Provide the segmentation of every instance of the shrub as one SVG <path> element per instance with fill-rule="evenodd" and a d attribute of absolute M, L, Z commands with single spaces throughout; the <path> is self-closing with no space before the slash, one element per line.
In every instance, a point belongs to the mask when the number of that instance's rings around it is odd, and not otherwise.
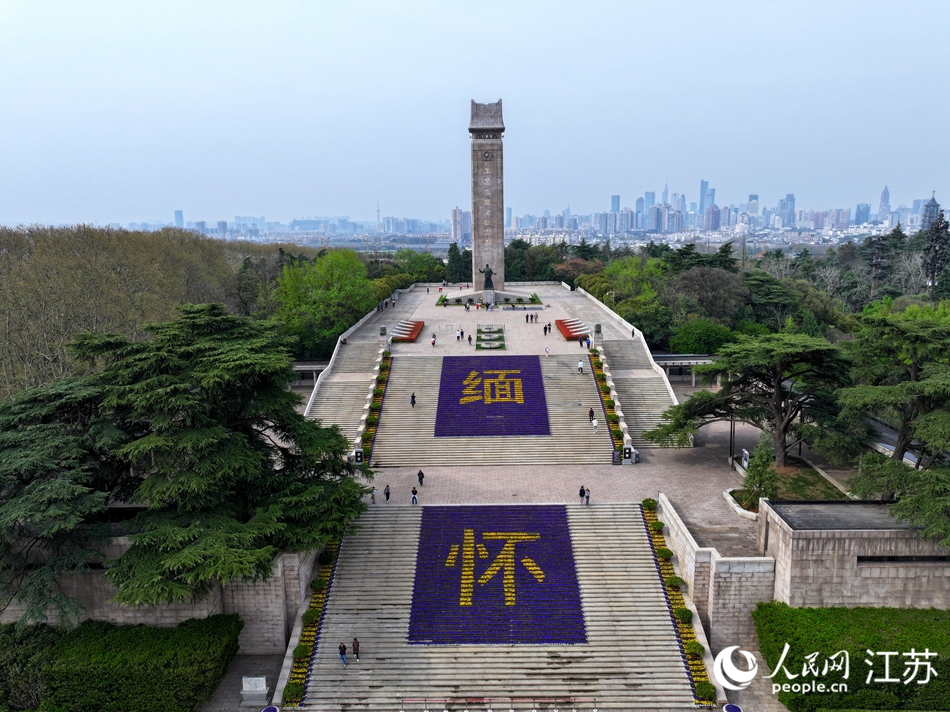
<path fill-rule="evenodd" d="M 308 659 L 312 652 L 312 647 L 304 644 L 300 644 L 295 647 L 293 651 L 293 657 L 295 660 Z"/>
<path fill-rule="evenodd" d="M 674 609 L 673 613 L 677 620 L 683 623 L 691 623 L 693 615 L 692 611 L 688 608 L 684 607 L 679 607 Z"/>
<path fill-rule="evenodd" d="M 381 403 L 371 403 L 370 407 L 370 411 L 374 413 L 378 413 L 381 409 Z"/>
<path fill-rule="evenodd" d="M 592 362 L 595 368 L 602 368 L 603 364 L 603 362 L 598 358 L 594 358 Z"/>
<path fill-rule="evenodd" d="M 505 297 L 504 300 L 505 303 L 509 303 L 510 301 L 510 297 Z"/>
<path fill-rule="evenodd" d="M 607 421 L 610 423 L 614 424 L 619 423 L 619 416 L 614 413 L 612 413 L 607 415 Z"/>
<path fill-rule="evenodd" d="M 60 708 L 72 712 L 121 712 L 128 710 L 147 712 L 189 712 L 211 697 L 223 678 L 238 648 L 238 638 L 244 623 L 235 615 L 217 615 L 204 619 L 189 619 L 172 628 L 161 628 L 142 625 L 116 625 L 101 621 L 87 621 L 63 636 L 55 648 L 57 659 L 48 669 L 44 679 L 47 686 L 44 708 L 52 709 Z"/>
<path fill-rule="evenodd" d="M 302 614 L 301 619 L 304 625 L 310 625 L 319 621 L 320 617 L 320 611 L 315 609 L 309 609 Z"/>
<path fill-rule="evenodd" d="M 523 302 L 523 298 L 521 297 L 517 297 L 516 301 L 520 304 L 521 303 Z M 507 302 L 507 299 L 506 300 Z"/>
<path fill-rule="evenodd" d="M 655 511 L 657 507 L 657 500 L 652 498 L 647 498 L 641 501 L 641 505 L 645 511 Z"/>
<path fill-rule="evenodd" d="M 610 392 L 610 388 L 606 383 L 602 383 L 600 386 L 600 391 L 605 394 L 609 394 Z"/>
<path fill-rule="evenodd" d="M 300 682 L 289 682 L 284 689 L 283 696 L 285 704 L 289 701 L 297 701 L 301 700 L 304 692 L 304 684 Z"/>
<path fill-rule="evenodd" d="M 467 300 L 467 303 L 471 304 L 475 303 L 475 301 L 473 297 L 469 297 Z"/>
<path fill-rule="evenodd" d="M 666 578 L 665 581 L 665 585 L 669 588 L 678 588 L 686 584 L 685 580 L 678 576 L 674 575 Z"/>
<path fill-rule="evenodd" d="M 366 420 L 366 424 L 370 426 L 372 426 L 377 425 L 379 420 L 377 416 L 373 415 L 369 415 Z"/>
<path fill-rule="evenodd" d="M 685 652 L 689 655 L 700 657 L 704 656 L 705 652 L 705 649 L 703 645 L 697 641 L 693 640 L 686 643 L 684 647 Z"/>
<path fill-rule="evenodd" d="M 32 710 L 39 707 L 45 695 L 44 680 L 47 668 L 55 661 L 54 647 L 64 631 L 42 624 L 32 625 L 21 628 L 14 624 L 0 626 L 0 710 Z"/>
<path fill-rule="evenodd" d="M 461 304 L 462 302 L 462 298 L 455 298 L 454 302 L 456 303 L 454 304 Z"/>
<path fill-rule="evenodd" d="M 382 373 L 376 377 L 376 382 L 379 384 L 385 384 L 387 377 L 385 374 Z"/>
<path fill-rule="evenodd" d="M 595 376 L 596 380 L 601 383 L 606 383 L 606 375 L 603 373 L 597 373 Z"/>
<path fill-rule="evenodd" d="M 325 548 L 318 556 L 318 563 L 325 566 L 333 563 L 336 559 L 336 555 L 334 551 Z"/>
<path fill-rule="evenodd" d="M 661 547 L 657 549 L 656 554 L 657 558 L 664 560 L 671 560 L 673 557 L 673 552 L 669 549 L 665 547 Z"/>
<path fill-rule="evenodd" d="M 759 443 L 754 451 L 743 481 L 744 497 L 744 503 L 746 507 L 757 506 L 760 498 L 774 499 L 778 493 L 778 476 L 774 466 L 774 454 L 768 434 L 763 432 Z"/>
<path fill-rule="evenodd" d="M 623 434 L 622 430 L 618 428 L 613 428 L 615 429 L 611 429 L 611 436 L 616 439 L 621 439 L 623 438 Z"/>
<path fill-rule="evenodd" d="M 594 348 L 589 349 L 589 353 L 593 355 L 599 355 L 599 351 L 596 347 L 592 347 Z"/>
<path fill-rule="evenodd" d="M 388 372 L 390 368 L 390 366 L 389 362 L 385 361 L 384 361 L 380 363 L 380 375 L 381 375 Z"/>
<path fill-rule="evenodd" d="M 384 389 L 381 387 L 375 387 L 373 391 L 373 395 L 376 396 L 380 397 L 384 395 Z"/>
<path fill-rule="evenodd" d="M 603 401 L 605 407 L 611 409 L 615 408 L 615 401 L 612 399 L 608 398 Z"/>
<path fill-rule="evenodd" d="M 384 358 L 387 358 L 391 356 L 391 352 L 387 350 L 384 350 L 382 354 Z"/>
<path fill-rule="evenodd" d="M 328 580 L 323 577 L 318 577 L 311 580 L 310 587 L 313 592 L 318 592 L 323 590 L 327 588 L 328 584 Z"/>
<path fill-rule="evenodd" d="M 703 681 L 695 683 L 695 689 L 698 700 L 716 700 L 716 688 L 711 682 Z"/>
<path fill-rule="evenodd" d="M 658 532 L 662 532 L 663 528 L 665 527 L 665 523 L 659 521 L 655 521 L 650 524 L 651 531 Z"/>

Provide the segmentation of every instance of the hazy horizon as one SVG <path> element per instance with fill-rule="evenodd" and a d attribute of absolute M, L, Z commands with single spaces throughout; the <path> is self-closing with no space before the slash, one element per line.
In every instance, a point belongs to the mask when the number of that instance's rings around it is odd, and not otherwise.
<path fill-rule="evenodd" d="M 882 188 L 889 186 L 892 208 L 935 193 L 942 204 L 949 203 L 947 120 L 949 59 L 939 40 L 950 25 L 950 2 L 729 2 L 721 4 L 618 2 L 430 3 L 308 2 L 154 4 L 0 1 L 0 93 L 6 106 L 0 134 L 0 224 L 169 221 L 180 208 L 188 221 L 232 220 L 235 215 L 263 215 L 271 222 L 326 214 L 373 222 L 378 200 L 382 215 L 445 220 L 454 206 L 470 209 L 468 103 L 504 100 L 506 203 L 516 213 L 609 211 L 611 195 L 621 194 L 621 207 L 632 207 L 645 190 L 683 193 L 696 203 L 701 178 L 716 189 L 717 204 L 739 204 L 756 192 L 765 207 L 794 192 L 798 208 L 852 208 L 864 201 L 876 212 Z"/>

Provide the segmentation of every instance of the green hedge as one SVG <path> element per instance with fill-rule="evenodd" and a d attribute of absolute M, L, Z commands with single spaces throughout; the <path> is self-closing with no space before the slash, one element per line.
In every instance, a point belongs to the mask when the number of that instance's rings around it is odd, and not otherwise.
<path fill-rule="evenodd" d="M 780 671 L 771 682 L 780 684 L 816 680 L 815 676 L 801 677 L 805 656 L 818 651 L 819 668 L 827 657 L 841 650 L 847 650 L 851 659 L 847 693 L 808 693 L 778 692 L 778 699 L 793 712 L 814 712 L 819 709 L 950 710 L 950 611 L 930 609 L 858 608 L 791 608 L 782 602 L 758 603 L 753 614 L 762 656 L 771 667 L 778 663 L 785 643 L 789 644 L 790 650 L 783 667 L 798 676 L 793 682 Z M 906 654 L 913 650 L 921 652 L 927 649 L 939 655 L 928 660 L 937 674 L 926 684 L 904 683 Z M 901 680 L 894 683 L 866 683 L 869 671 L 867 650 L 874 652 L 898 652 L 890 660 L 890 675 Z M 842 672 L 830 672 L 826 676 L 818 676 L 817 682 L 841 683 Z M 873 656 L 874 677 L 883 677 L 884 657 Z M 919 669 L 917 679 L 923 679 L 923 669 Z"/>
<path fill-rule="evenodd" d="M 38 708 L 45 695 L 45 685 L 44 680 L 46 671 L 55 659 L 54 654 L 54 647 L 64 632 L 45 625 L 36 625 L 20 628 L 13 624 L 0 626 L 0 710 L 32 710 Z"/>
<path fill-rule="evenodd" d="M 87 621 L 61 637 L 54 650 L 56 660 L 46 668 L 44 712 L 190 712 L 199 704 L 210 699 L 223 678 L 238 648 L 238 638 L 244 623 L 235 615 L 217 615 L 204 619 L 190 619 L 173 628 L 160 628 L 141 625 L 117 625 L 100 621 Z"/>

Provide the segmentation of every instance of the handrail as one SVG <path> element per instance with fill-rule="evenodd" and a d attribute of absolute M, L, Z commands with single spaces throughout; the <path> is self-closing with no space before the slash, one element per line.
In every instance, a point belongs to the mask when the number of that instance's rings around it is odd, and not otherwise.
<path fill-rule="evenodd" d="M 575 291 L 580 292 L 597 305 L 618 323 L 629 329 L 636 339 L 640 340 L 648 357 L 652 369 L 662 377 L 674 405 L 679 405 L 678 400 L 674 392 L 664 369 L 658 365 L 654 359 L 649 347 L 642 332 L 605 305 L 584 289 L 577 287 Z"/>

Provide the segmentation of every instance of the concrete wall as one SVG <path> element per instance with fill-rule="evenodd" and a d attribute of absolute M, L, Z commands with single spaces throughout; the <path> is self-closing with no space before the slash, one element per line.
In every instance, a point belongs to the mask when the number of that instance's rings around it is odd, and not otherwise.
<path fill-rule="evenodd" d="M 858 556 L 950 556 L 950 550 L 940 545 L 937 540 L 919 538 L 917 531 L 906 529 L 869 530 L 794 530 L 765 503 L 760 510 L 758 537 L 759 550 L 776 558 L 776 574 L 774 598 L 795 607 L 874 606 L 950 608 L 950 563 L 879 562 L 858 564 Z"/>
<path fill-rule="evenodd" d="M 731 645 L 758 648 L 758 641 L 751 613 L 759 601 L 771 601 L 774 587 L 775 561 L 770 557 L 721 557 L 716 552 L 711 563 L 708 600 L 710 639 L 710 647 L 717 652 Z"/>
<path fill-rule="evenodd" d="M 657 515 L 659 520 L 667 524 L 664 533 L 668 547 L 674 552 L 678 575 L 686 581 L 687 593 L 693 601 L 704 627 L 709 631 L 709 595 L 710 567 L 713 556 L 718 556 L 714 549 L 699 547 L 666 496 L 661 493 L 658 497 Z"/>
<path fill-rule="evenodd" d="M 666 496 L 660 492 L 658 496 L 657 516 L 666 526 L 664 533 L 668 547 L 675 553 L 674 566 L 680 576 L 687 581 L 687 593 L 692 599 L 708 637 L 711 649 L 716 652 L 730 645 L 757 648 L 757 639 L 751 614 L 757 602 L 772 600 L 775 586 L 775 560 L 771 557 L 722 557 L 716 549 L 699 547 Z"/>
<path fill-rule="evenodd" d="M 190 618 L 203 618 L 220 613 L 238 613 L 246 624 L 240 637 L 241 652 L 247 654 L 283 654 L 290 636 L 299 607 L 310 594 L 310 585 L 317 552 L 281 553 L 274 561 L 271 578 L 262 582 L 233 582 L 223 587 L 216 585 L 203 601 L 138 607 L 122 606 L 111 602 L 116 592 L 103 571 L 96 571 L 84 576 L 66 576 L 59 581 L 62 591 L 80 602 L 84 610 L 83 619 L 103 620 L 119 624 L 143 624 L 170 627 Z M 0 623 L 15 623 L 25 611 L 25 605 L 12 604 L 0 613 Z M 112 555 L 128 547 L 123 540 L 115 540 L 107 547 Z"/>
<path fill-rule="evenodd" d="M 473 133 L 471 144 L 472 156 L 472 209 L 473 231 L 472 244 L 473 258 L 473 287 L 477 293 L 484 289 L 484 275 L 479 272 L 489 264 L 494 273 L 492 279 L 494 291 L 503 292 L 505 288 L 504 265 L 504 205 L 503 182 L 503 146 L 501 138 L 491 139 L 477 138 L 478 133 Z"/>

